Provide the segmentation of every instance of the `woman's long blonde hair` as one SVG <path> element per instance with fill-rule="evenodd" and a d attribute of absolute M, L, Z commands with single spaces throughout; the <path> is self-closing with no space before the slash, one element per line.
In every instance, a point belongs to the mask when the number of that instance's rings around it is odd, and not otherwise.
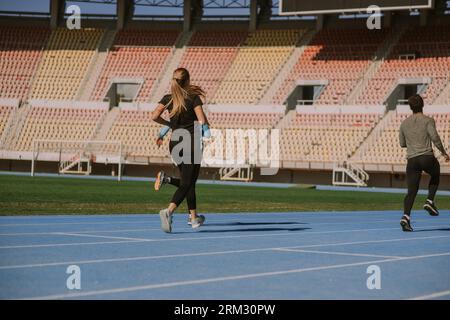
<path fill-rule="evenodd" d="M 199 86 L 191 85 L 190 82 L 190 76 L 188 70 L 184 68 L 178 68 L 173 72 L 173 76 L 171 82 L 171 99 L 166 106 L 173 102 L 173 106 L 172 110 L 169 115 L 172 117 L 179 114 L 182 110 L 186 110 L 185 101 L 188 97 L 191 97 L 195 95 L 199 95 L 205 98 L 205 93 Z"/>

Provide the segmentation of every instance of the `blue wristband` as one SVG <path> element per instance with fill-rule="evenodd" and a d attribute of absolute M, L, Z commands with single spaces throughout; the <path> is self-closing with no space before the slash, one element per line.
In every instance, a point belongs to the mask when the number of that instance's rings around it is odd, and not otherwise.
<path fill-rule="evenodd" d="M 203 124 L 202 127 L 202 136 L 206 138 L 210 138 L 211 136 L 211 132 L 209 126 L 207 124 Z"/>
<path fill-rule="evenodd" d="M 164 126 L 160 129 L 159 134 L 159 138 L 162 139 L 163 139 L 166 134 L 170 131 L 170 127 L 168 126 Z"/>

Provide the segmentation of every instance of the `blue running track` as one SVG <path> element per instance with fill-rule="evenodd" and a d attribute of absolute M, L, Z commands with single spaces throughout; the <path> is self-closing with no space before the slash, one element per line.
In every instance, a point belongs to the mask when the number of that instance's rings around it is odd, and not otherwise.
<path fill-rule="evenodd" d="M 194 231 L 186 223 L 186 215 L 178 214 L 174 217 L 174 233 L 168 234 L 162 233 L 158 215 L 125 215 L 0 217 L 0 299 L 34 298 L 39 299 L 415 299 L 450 299 L 450 211 L 446 210 L 438 217 L 430 217 L 424 212 L 413 212 L 413 226 L 416 232 L 408 233 L 401 232 L 399 224 L 400 212 L 392 211 L 375 212 L 219 214 L 207 214 L 206 225 Z M 65 284 L 69 276 L 66 272 L 69 265 L 77 265 L 81 272 L 81 290 L 69 290 Z M 381 289 L 367 288 L 368 266 L 379 266 Z"/>

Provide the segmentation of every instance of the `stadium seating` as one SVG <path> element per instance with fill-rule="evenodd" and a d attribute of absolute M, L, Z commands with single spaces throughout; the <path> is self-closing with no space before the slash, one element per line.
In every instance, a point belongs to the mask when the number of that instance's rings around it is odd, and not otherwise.
<path fill-rule="evenodd" d="M 271 129 L 276 127 L 285 114 L 285 107 L 277 105 L 207 105 L 207 117 L 212 129 L 212 140 L 216 143 L 209 145 L 208 141 L 205 145 L 205 162 L 211 166 L 229 166 L 243 164 L 252 157 L 252 161 L 256 161 L 257 155 L 255 154 L 250 155 L 253 147 L 265 140 L 265 132 L 270 135 L 270 131 L 259 131 L 259 129 Z M 216 158 L 220 154 L 223 158 L 228 162 L 221 162 Z M 238 160 L 242 160 L 244 163 L 238 163 Z M 249 144 L 253 144 L 251 148 Z"/>
<path fill-rule="evenodd" d="M 2 26 L 0 29 L 0 98 L 27 98 L 30 88 L 32 79 L 42 55 L 42 50 L 46 43 L 50 34 L 50 29 L 38 27 L 8 27 Z"/>
<path fill-rule="evenodd" d="M 15 145 L 14 150 L 21 151 L 31 151 L 33 140 L 37 139 L 56 140 L 71 140 L 84 141 L 92 139 L 94 133 L 99 123 L 106 114 L 107 109 L 103 107 L 89 106 L 85 103 L 81 106 L 69 101 L 65 102 L 53 103 L 53 105 L 47 101 L 31 101 L 28 113 L 23 127 Z"/>
<path fill-rule="evenodd" d="M 279 90 L 275 95 L 273 99 L 273 103 L 283 103 L 294 88 L 297 80 L 328 80 L 329 83 L 314 104 L 322 105 L 325 104 L 342 104 L 353 88 L 359 78 L 361 77 L 373 58 L 375 53 L 389 31 L 388 29 L 377 30 L 359 29 L 325 29 L 318 32 L 301 56 Z"/>
<path fill-rule="evenodd" d="M 284 113 L 275 111 L 271 112 L 258 113 L 252 112 L 248 112 L 248 107 L 241 106 L 241 110 L 234 112 L 227 112 L 223 110 L 219 110 L 212 112 L 208 112 L 208 120 L 211 124 L 213 128 L 220 129 L 235 129 L 237 128 L 248 129 L 271 128 L 279 122 L 284 115 Z M 223 109 L 227 109 L 224 106 Z"/>
<path fill-rule="evenodd" d="M 41 62 L 36 73 L 32 89 L 32 99 L 54 99 L 61 100 L 74 99 L 76 95 L 100 40 L 103 34 L 103 30 L 97 29 L 89 29 L 71 30 L 64 28 L 59 28 L 53 31 L 45 48 L 43 53 Z"/>
<path fill-rule="evenodd" d="M 389 93 L 394 87 L 398 79 L 403 78 L 416 78 L 427 77 L 432 78 L 432 82 L 428 86 L 422 95 L 426 104 L 431 104 L 450 80 L 450 58 L 449 54 L 450 50 L 450 27 L 446 26 L 430 26 L 426 27 L 414 27 L 405 31 L 398 43 L 393 49 L 388 59 L 385 60 L 380 69 L 369 82 L 358 99 L 358 103 L 371 104 L 378 104 L 383 103 Z M 399 55 L 416 54 L 415 59 L 399 59 Z"/>
<path fill-rule="evenodd" d="M 398 146 L 398 128 L 410 111 L 400 105 L 396 111 L 384 114 L 383 100 L 400 78 L 425 78 L 432 79 L 423 95 L 428 104 L 432 103 L 450 82 L 450 28 L 444 26 L 408 27 L 357 99 L 358 106 L 343 105 L 346 99 L 369 65 L 391 30 L 347 29 L 323 29 L 314 36 L 283 81 L 272 99 L 270 106 L 258 104 L 291 55 L 295 46 L 305 33 L 304 29 L 261 29 L 254 32 L 201 28 L 195 31 L 184 50 L 178 65 L 190 70 L 192 83 L 202 86 L 208 95 L 205 107 L 211 128 L 227 136 L 227 129 L 281 129 L 281 160 L 290 168 L 297 165 L 322 163 L 324 168 L 347 159 L 365 165 L 384 165 L 394 170 L 405 164 L 405 150 Z M 31 150 L 34 139 L 73 140 L 88 140 L 96 138 L 112 141 L 122 141 L 126 157 L 147 157 L 153 163 L 165 162 L 168 158 L 167 146 L 169 139 L 165 139 L 163 146 L 157 147 L 154 141 L 161 126 L 150 120 L 154 104 L 145 104 L 166 71 L 164 67 L 174 52 L 174 45 L 180 35 L 179 31 L 136 29 L 125 29 L 117 32 L 112 46 L 97 71 L 98 78 L 92 91 L 87 93 L 92 101 L 74 101 L 87 74 L 100 43 L 106 44 L 103 29 L 68 30 L 60 27 L 52 31 L 44 28 L 8 27 L 1 26 L 0 31 L 0 98 L 15 98 L 14 106 L 0 101 L 0 135 L 3 147 L 21 156 Z M 325 80 L 329 83 L 312 106 L 300 106 L 286 114 L 283 103 L 294 87 L 297 80 Z M 103 100 L 112 80 L 135 80 L 142 83 L 134 103 L 120 103 L 118 108 L 108 114 L 108 103 L 98 101 Z M 450 106 L 436 106 L 432 112 L 445 145 L 450 148 Z M 108 156 L 115 152 L 116 146 L 104 144 L 101 150 Z M 250 140 L 246 138 L 233 147 L 235 153 Z M 415 59 L 398 59 L 403 54 L 416 54 Z M 224 145 L 222 150 L 225 154 L 230 146 Z M 13 127 L 10 134 L 4 130 Z"/>
<path fill-rule="evenodd" d="M 249 34 L 246 40 L 238 52 L 231 66 L 212 99 L 212 103 L 240 103 L 255 104 L 260 100 L 279 71 L 288 58 L 299 39 L 305 32 L 305 30 L 259 30 Z"/>
<path fill-rule="evenodd" d="M 152 108 L 120 108 L 119 113 L 113 124 L 107 134 L 106 140 L 121 141 L 124 146 L 126 156 L 130 157 L 159 157 L 164 158 L 168 157 L 168 143 L 169 139 L 164 139 L 164 144 L 159 147 L 155 144 L 161 126 L 153 121 L 151 118 Z"/>
<path fill-rule="evenodd" d="M 188 69 L 190 73 L 192 83 L 200 86 L 206 91 L 207 99 L 214 96 L 218 87 L 224 78 L 237 54 L 240 45 L 245 39 L 247 33 L 236 31 L 232 32 L 228 31 L 196 31 L 193 35 L 181 60 L 180 67 L 184 67 Z"/>
<path fill-rule="evenodd" d="M 399 112 L 394 112 L 386 125 L 375 141 L 371 144 L 361 156 L 354 160 L 362 163 L 373 164 L 406 164 L 406 149 L 400 147 L 399 142 L 399 130 L 401 122 L 407 118 L 411 113 L 408 107 L 400 108 Z M 445 112 L 433 112 L 428 115 L 431 116 L 436 120 L 436 127 L 441 137 L 443 143 L 447 148 L 450 147 L 450 108 Z M 436 152 L 436 156 L 441 153 Z M 433 107 L 427 107 L 431 109 Z M 427 114 L 426 109 L 425 112 Z"/>
<path fill-rule="evenodd" d="M 172 52 L 172 48 L 179 34 L 179 31 L 159 31 L 137 30 L 124 30 L 117 33 L 113 46 L 109 52 L 106 61 L 91 97 L 94 100 L 102 100 L 105 96 L 111 82 L 114 78 L 127 79 L 133 79 L 143 81 L 142 85 L 136 97 L 136 101 L 148 101 L 151 90 L 160 75 L 165 62 Z"/>
<path fill-rule="evenodd" d="M 347 113 L 344 106 L 344 111 L 336 112 L 323 110 L 330 107 L 321 107 L 318 111 L 306 112 L 302 110 L 307 107 L 303 107 L 297 110 L 295 117 L 283 128 L 280 147 L 281 147 L 281 160 L 288 161 L 319 162 L 339 162 L 350 158 L 370 132 L 376 125 L 382 117 L 382 113 L 367 113 L 357 112 Z"/>
<path fill-rule="evenodd" d="M 0 137 L 1 137 L 5 129 L 9 119 L 13 112 L 14 108 L 13 106 L 8 106 L 0 104 Z"/>

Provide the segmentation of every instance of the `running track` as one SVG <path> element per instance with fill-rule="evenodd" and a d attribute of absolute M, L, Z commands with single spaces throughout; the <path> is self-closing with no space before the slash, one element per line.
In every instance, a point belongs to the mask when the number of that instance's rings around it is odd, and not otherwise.
<path fill-rule="evenodd" d="M 186 215 L 180 213 L 174 217 L 174 233 L 166 234 L 159 230 L 159 216 L 151 215 L 47 216 L 0 217 L 0 299 L 253 299 L 450 299 L 450 211 L 446 210 L 438 217 L 431 217 L 423 212 L 413 212 L 413 233 L 402 233 L 399 224 L 400 212 L 285 213 L 233 214 L 209 214 L 205 225 L 194 232 L 186 223 Z M 81 271 L 81 290 L 69 290 L 66 286 L 68 265 L 78 265 Z M 366 283 L 368 277 L 367 268 L 372 265 L 379 266 L 381 273 L 381 289 L 368 290 Z"/>

